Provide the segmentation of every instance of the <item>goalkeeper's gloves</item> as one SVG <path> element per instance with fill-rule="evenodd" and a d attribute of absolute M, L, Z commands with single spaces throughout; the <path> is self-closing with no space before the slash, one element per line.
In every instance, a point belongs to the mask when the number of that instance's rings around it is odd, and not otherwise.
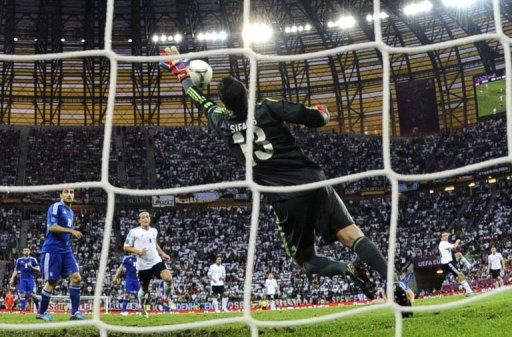
<path fill-rule="evenodd" d="M 326 105 L 322 105 L 320 104 L 315 106 L 315 108 L 321 113 L 322 117 L 324 120 L 325 124 L 327 124 L 330 118 L 330 114 Z"/>
<path fill-rule="evenodd" d="M 187 62 L 180 60 L 171 60 L 167 61 L 160 61 L 159 64 L 162 68 L 170 72 L 175 75 L 177 79 L 181 82 L 188 78 L 190 78 L 190 74 L 187 68 Z M 160 53 L 161 56 L 178 55 L 179 53 L 178 49 L 174 46 L 170 47 L 166 47 L 164 51 Z"/>

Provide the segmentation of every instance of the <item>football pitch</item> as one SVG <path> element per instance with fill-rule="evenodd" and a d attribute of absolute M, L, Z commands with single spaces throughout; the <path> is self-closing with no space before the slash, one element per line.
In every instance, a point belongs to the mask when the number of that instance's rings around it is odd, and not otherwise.
<path fill-rule="evenodd" d="M 480 337 L 491 336 L 496 337 L 512 335 L 512 292 L 507 292 L 453 309 L 449 309 L 434 313 L 430 312 L 415 313 L 413 318 L 404 319 L 403 336 L 411 337 L 415 336 L 434 337 L 468 336 Z M 394 314 L 390 310 L 385 309 L 336 320 L 309 325 L 281 328 L 260 328 L 260 336 L 271 337 L 357 336 L 359 337 L 394 336 L 395 330 Z M 105 315 L 101 317 L 104 322 L 115 325 L 138 327 L 183 323 L 241 316 L 241 313 L 224 314 L 199 314 L 153 315 L 148 319 L 134 315 L 125 317 L 118 315 Z M 161 333 L 151 333 L 146 336 L 206 337 L 223 337 L 250 336 L 249 328 L 245 324 L 235 323 L 235 324 L 215 326 L 207 328 Z M 342 310 L 351 310 L 356 307 L 325 308 L 279 311 L 261 311 L 253 313 L 256 319 L 277 321 L 307 318 L 336 313 Z M 42 336 L 46 337 L 69 336 L 90 337 L 99 336 L 98 330 L 92 327 L 29 331 L 0 331 L 0 337 L 21 337 Z M 0 318 L 0 323 L 26 324 L 40 322 L 35 320 L 33 315 L 2 314 Z M 419 300 L 414 305 L 442 304 L 466 298 L 461 296 L 454 297 Z M 108 336 L 135 336 L 141 334 L 130 334 L 119 332 L 109 332 Z M 57 321 L 68 321 L 68 315 L 56 315 Z"/>

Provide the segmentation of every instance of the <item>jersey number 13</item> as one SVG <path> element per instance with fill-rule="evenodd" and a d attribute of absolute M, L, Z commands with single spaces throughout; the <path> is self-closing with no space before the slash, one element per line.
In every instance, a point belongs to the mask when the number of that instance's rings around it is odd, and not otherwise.
<path fill-rule="evenodd" d="M 274 151 L 273 146 L 266 138 L 264 130 L 257 126 L 254 126 L 254 145 L 259 147 L 258 149 L 254 148 L 254 154 L 258 159 L 263 161 L 270 159 L 273 155 Z M 244 135 L 238 131 L 232 135 L 234 143 L 240 145 L 242 151 L 245 157 L 249 156 L 248 155 L 248 149 Z M 257 164 L 253 161 L 252 165 L 254 166 Z"/>

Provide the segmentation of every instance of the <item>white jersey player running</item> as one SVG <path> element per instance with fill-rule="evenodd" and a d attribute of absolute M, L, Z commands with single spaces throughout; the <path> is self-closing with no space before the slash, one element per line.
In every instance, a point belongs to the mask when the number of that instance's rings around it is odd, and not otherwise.
<path fill-rule="evenodd" d="M 207 275 L 210 280 L 212 297 L 213 297 L 212 302 L 215 312 L 220 312 L 218 302 L 218 298 L 221 297 L 222 305 L 222 311 L 228 312 L 227 306 L 228 300 L 224 282 L 226 277 L 226 273 L 225 268 L 222 264 L 222 258 L 217 256 L 215 263 L 210 266 Z"/>
<path fill-rule="evenodd" d="M 149 285 L 152 278 L 155 277 L 163 280 L 168 284 L 167 288 L 169 292 L 173 289 L 172 284 L 172 277 L 170 272 L 162 260 L 170 261 L 170 257 L 160 247 L 157 243 L 157 239 L 158 233 L 157 229 L 150 226 L 150 216 L 148 212 L 142 211 L 139 215 L 139 222 L 140 226 L 130 230 L 124 244 L 124 251 L 137 256 L 136 268 L 141 287 L 138 293 L 138 298 L 141 309 L 143 315 L 147 318 L 148 314 L 146 310 L 146 302 L 149 296 Z M 169 297 L 170 293 L 165 295 Z"/>
<path fill-rule="evenodd" d="M 448 241 L 450 233 L 444 231 L 441 235 L 441 240 L 438 246 L 441 257 L 441 263 L 443 264 L 443 268 L 446 273 L 452 273 L 456 277 L 459 282 L 464 288 L 467 295 L 472 295 L 474 293 L 466 279 L 465 275 L 456 267 L 453 258 L 452 253 L 452 249 L 457 248 L 460 244 L 461 240 L 457 240 L 453 244 Z"/>
<path fill-rule="evenodd" d="M 268 273 L 268 277 L 265 281 L 265 293 L 266 297 L 270 302 L 270 309 L 275 311 L 276 307 L 275 302 L 276 296 L 278 296 L 280 292 L 280 290 L 277 281 L 274 277 L 272 273 Z"/>
<path fill-rule="evenodd" d="M 503 280 L 501 276 L 501 274 L 503 266 L 503 257 L 501 253 L 498 253 L 496 248 L 492 246 L 491 250 L 491 254 L 488 257 L 488 264 L 487 273 L 494 279 L 495 283 L 495 285 L 499 287 L 503 286 Z"/>

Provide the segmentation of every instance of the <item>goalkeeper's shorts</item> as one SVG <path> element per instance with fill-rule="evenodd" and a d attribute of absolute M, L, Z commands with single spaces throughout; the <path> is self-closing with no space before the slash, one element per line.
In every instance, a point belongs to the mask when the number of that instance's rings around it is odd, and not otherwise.
<path fill-rule="evenodd" d="M 287 254 L 292 257 L 296 256 L 305 249 L 314 245 L 316 236 L 320 237 L 320 244 L 323 245 L 337 241 L 336 233 L 340 230 L 355 223 L 353 219 L 339 196 L 332 186 L 329 186 L 314 190 L 305 195 L 290 199 L 280 200 L 273 203 L 272 208 L 274 212 L 281 237 L 284 243 Z"/>

